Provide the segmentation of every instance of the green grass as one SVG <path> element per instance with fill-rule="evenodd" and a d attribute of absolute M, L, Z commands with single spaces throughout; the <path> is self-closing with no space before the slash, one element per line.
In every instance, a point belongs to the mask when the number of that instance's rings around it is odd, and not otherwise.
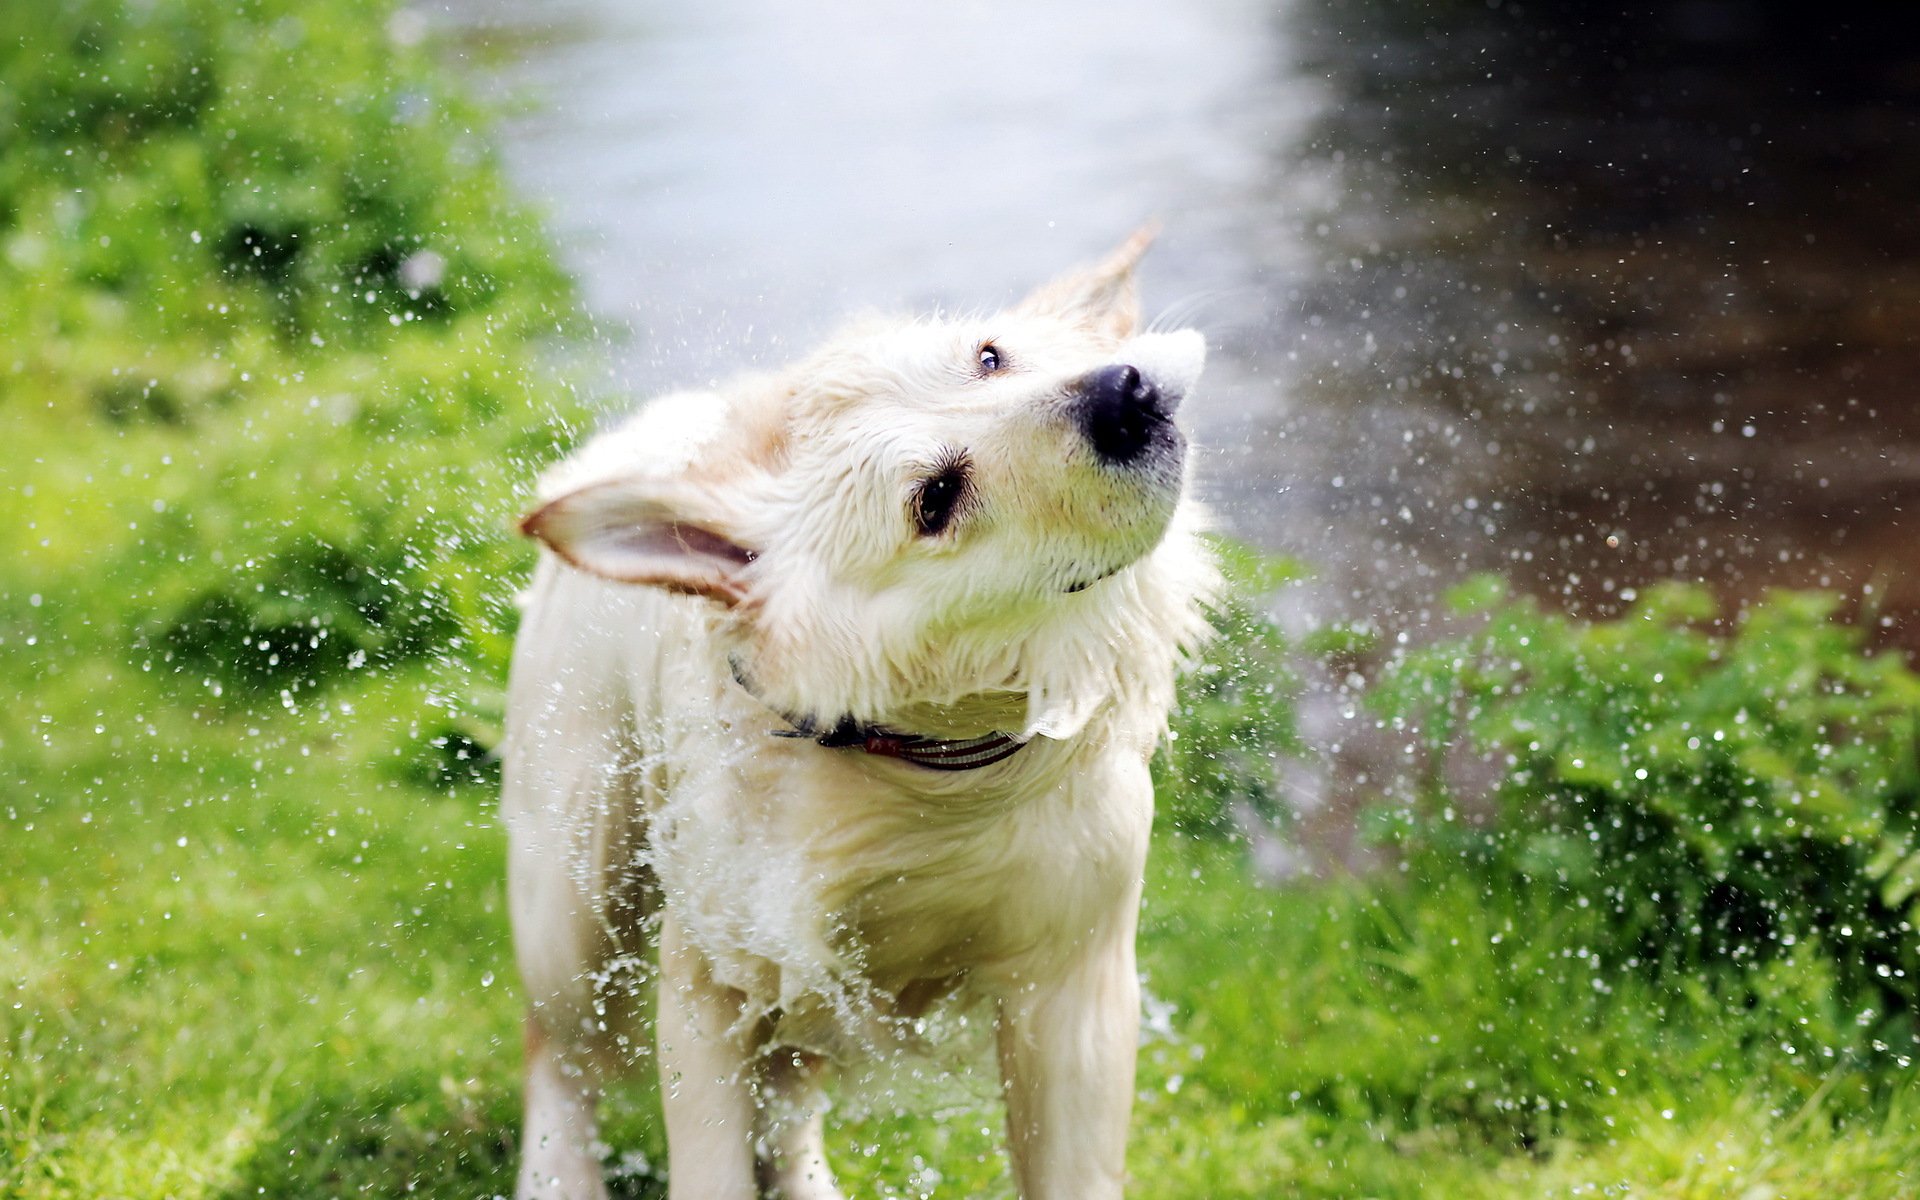
<path fill-rule="evenodd" d="M 6 716 L 8 869 L 0 879 L 0 1194 L 23 1197 L 478 1196 L 509 1189 L 517 1107 L 518 1013 L 502 899 L 503 844 L 484 785 L 428 786 L 393 748 L 428 679 L 404 675 L 337 689 L 309 705 L 253 713 L 171 704 L 152 675 L 65 675 Z M 1565 955 L 1550 914 L 1496 914 L 1446 882 L 1375 887 L 1352 882 L 1282 890 L 1255 887 L 1232 846 L 1167 837 L 1155 850 L 1141 945 L 1150 994 L 1172 1008 L 1172 1034 L 1145 1045 L 1131 1161 L 1137 1196 L 1909 1196 L 1920 1155 L 1920 1095 L 1900 1078 L 1755 1048 L 1738 1018 L 1706 1022 L 1702 1006 L 1634 992 L 1630 976 L 1596 992 L 1589 963 Z M 996 1113 L 869 1120 L 837 1131 L 837 1162 L 859 1195 L 1006 1195 Z M 644 1084 L 615 1104 L 612 1140 L 661 1161 Z"/>
<path fill-rule="evenodd" d="M 0 1048 L 0 1139 L 6 1147 L 0 1192 L 25 1196 L 224 1195 L 256 1183 L 279 1195 L 304 1195 L 320 1185 L 397 1194 L 410 1178 L 473 1178 L 462 1158 L 498 1163 L 506 1153 L 499 1127 L 509 1114 L 514 1000 L 502 928 L 499 842 L 476 799 L 426 790 L 378 767 L 379 752 L 351 727 L 331 732 L 316 709 L 269 718 L 171 706 L 150 691 L 145 704 L 92 717 L 86 702 L 47 728 L 66 761 L 20 779 L 5 813 L 9 862 L 0 897 L 11 923 L 0 939 Z M 368 690 L 326 702 L 338 730 L 340 705 L 358 702 L 390 715 L 392 701 Z M 142 689 L 102 678 L 121 699 Z"/>

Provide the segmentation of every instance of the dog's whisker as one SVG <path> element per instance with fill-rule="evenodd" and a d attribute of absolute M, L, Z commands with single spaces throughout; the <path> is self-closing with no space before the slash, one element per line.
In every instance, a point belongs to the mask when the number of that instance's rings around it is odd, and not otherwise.
<path fill-rule="evenodd" d="M 1202 312 L 1219 301 L 1233 295 L 1241 289 L 1216 288 L 1199 290 L 1177 298 L 1163 308 L 1146 326 L 1147 332 L 1161 332 L 1192 327 Z"/>

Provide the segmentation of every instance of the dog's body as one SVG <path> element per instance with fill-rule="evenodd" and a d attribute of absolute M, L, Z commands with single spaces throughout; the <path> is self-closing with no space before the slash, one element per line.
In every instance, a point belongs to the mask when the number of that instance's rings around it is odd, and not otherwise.
<path fill-rule="evenodd" d="M 593 1112 L 599 1084 L 657 1043 L 675 1198 L 836 1197 L 820 1148 L 822 1067 L 848 1055 L 886 1053 L 929 1003 L 958 996 L 994 1004 L 1018 1190 L 1026 1199 L 1119 1196 L 1139 1015 L 1132 939 L 1153 803 L 1146 762 L 1164 729 L 1177 657 L 1199 636 L 1212 570 L 1183 499 L 1184 445 L 1168 417 L 1197 377 L 1204 350 L 1194 333 L 1135 335 L 1130 272 L 1142 238 L 1096 269 L 1057 283 L 994 320 L 863 327 L 781 376 L 744 381 L 724 393 L 668 396 L 588 446 L 549 478 L 527 529 L 548 544 L 530 593 L 512 675 L 505 801 L 516 946 L 530 1003 L 521 1196 L 602 1197 Z M 643 1026 L 643 983 L 658 978 L 652 1037 Z"/>

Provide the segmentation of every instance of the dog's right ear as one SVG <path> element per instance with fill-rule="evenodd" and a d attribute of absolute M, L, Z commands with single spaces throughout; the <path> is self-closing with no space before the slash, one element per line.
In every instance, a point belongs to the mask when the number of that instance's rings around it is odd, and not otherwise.
<path fill-rule="evenodd" d="M 746 596 L 741 571 L 756 555 L 713 527 L 687 515 L 688 504 L 676 502 L 674 484 L 654 481 L 623 479 L 589 485 L 554 499 L 527 516 L 520 524 L 521 533 L 537 538 L 573 566 L 611 580 L 659 587 L 676 592 L 702 596 L 732 607 Z"/>
<path fill-rule="evenodd" d="M 1140 315 L 1133 269 L 1155 239 L 1158 227 L 1150 224 L 1139 229 L 1098 263 L 1073 271 L 1040 287 L 1020 302 L 1015 311 L 1061 316 L 1096 333 L 1121 341 L 1134 335 L 1138 328 Z"/>

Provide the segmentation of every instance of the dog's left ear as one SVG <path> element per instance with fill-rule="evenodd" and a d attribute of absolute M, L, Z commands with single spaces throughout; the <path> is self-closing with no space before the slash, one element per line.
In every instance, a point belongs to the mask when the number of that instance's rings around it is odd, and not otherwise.
<path fill-rule="evenodd" d="M 1133 336 L 1139 326 L 1139 306 L 1133 270 L 1155 238 L 1158 228 L 1148 225 L 1134 232 L 1128 239 L 1101 261 L 1053 280 L 1034 291 L 1014 311 L 1064 317 L 1099 334 L 1119 340 Z"/>
<path fill-rule="evenodd" d="M 745 585 L 740 573 L 756 555 L 720 530 L 719 521 L 697 515 L 706 506 L 679 480 L 619 480 L 586 486 L 548 502 L 521 521 L 521 532 L 538 539 L 573 566 L 611 580 L 660 587 L 671 591 L 702 596 L 732 607 L 745 599 Z"/>

